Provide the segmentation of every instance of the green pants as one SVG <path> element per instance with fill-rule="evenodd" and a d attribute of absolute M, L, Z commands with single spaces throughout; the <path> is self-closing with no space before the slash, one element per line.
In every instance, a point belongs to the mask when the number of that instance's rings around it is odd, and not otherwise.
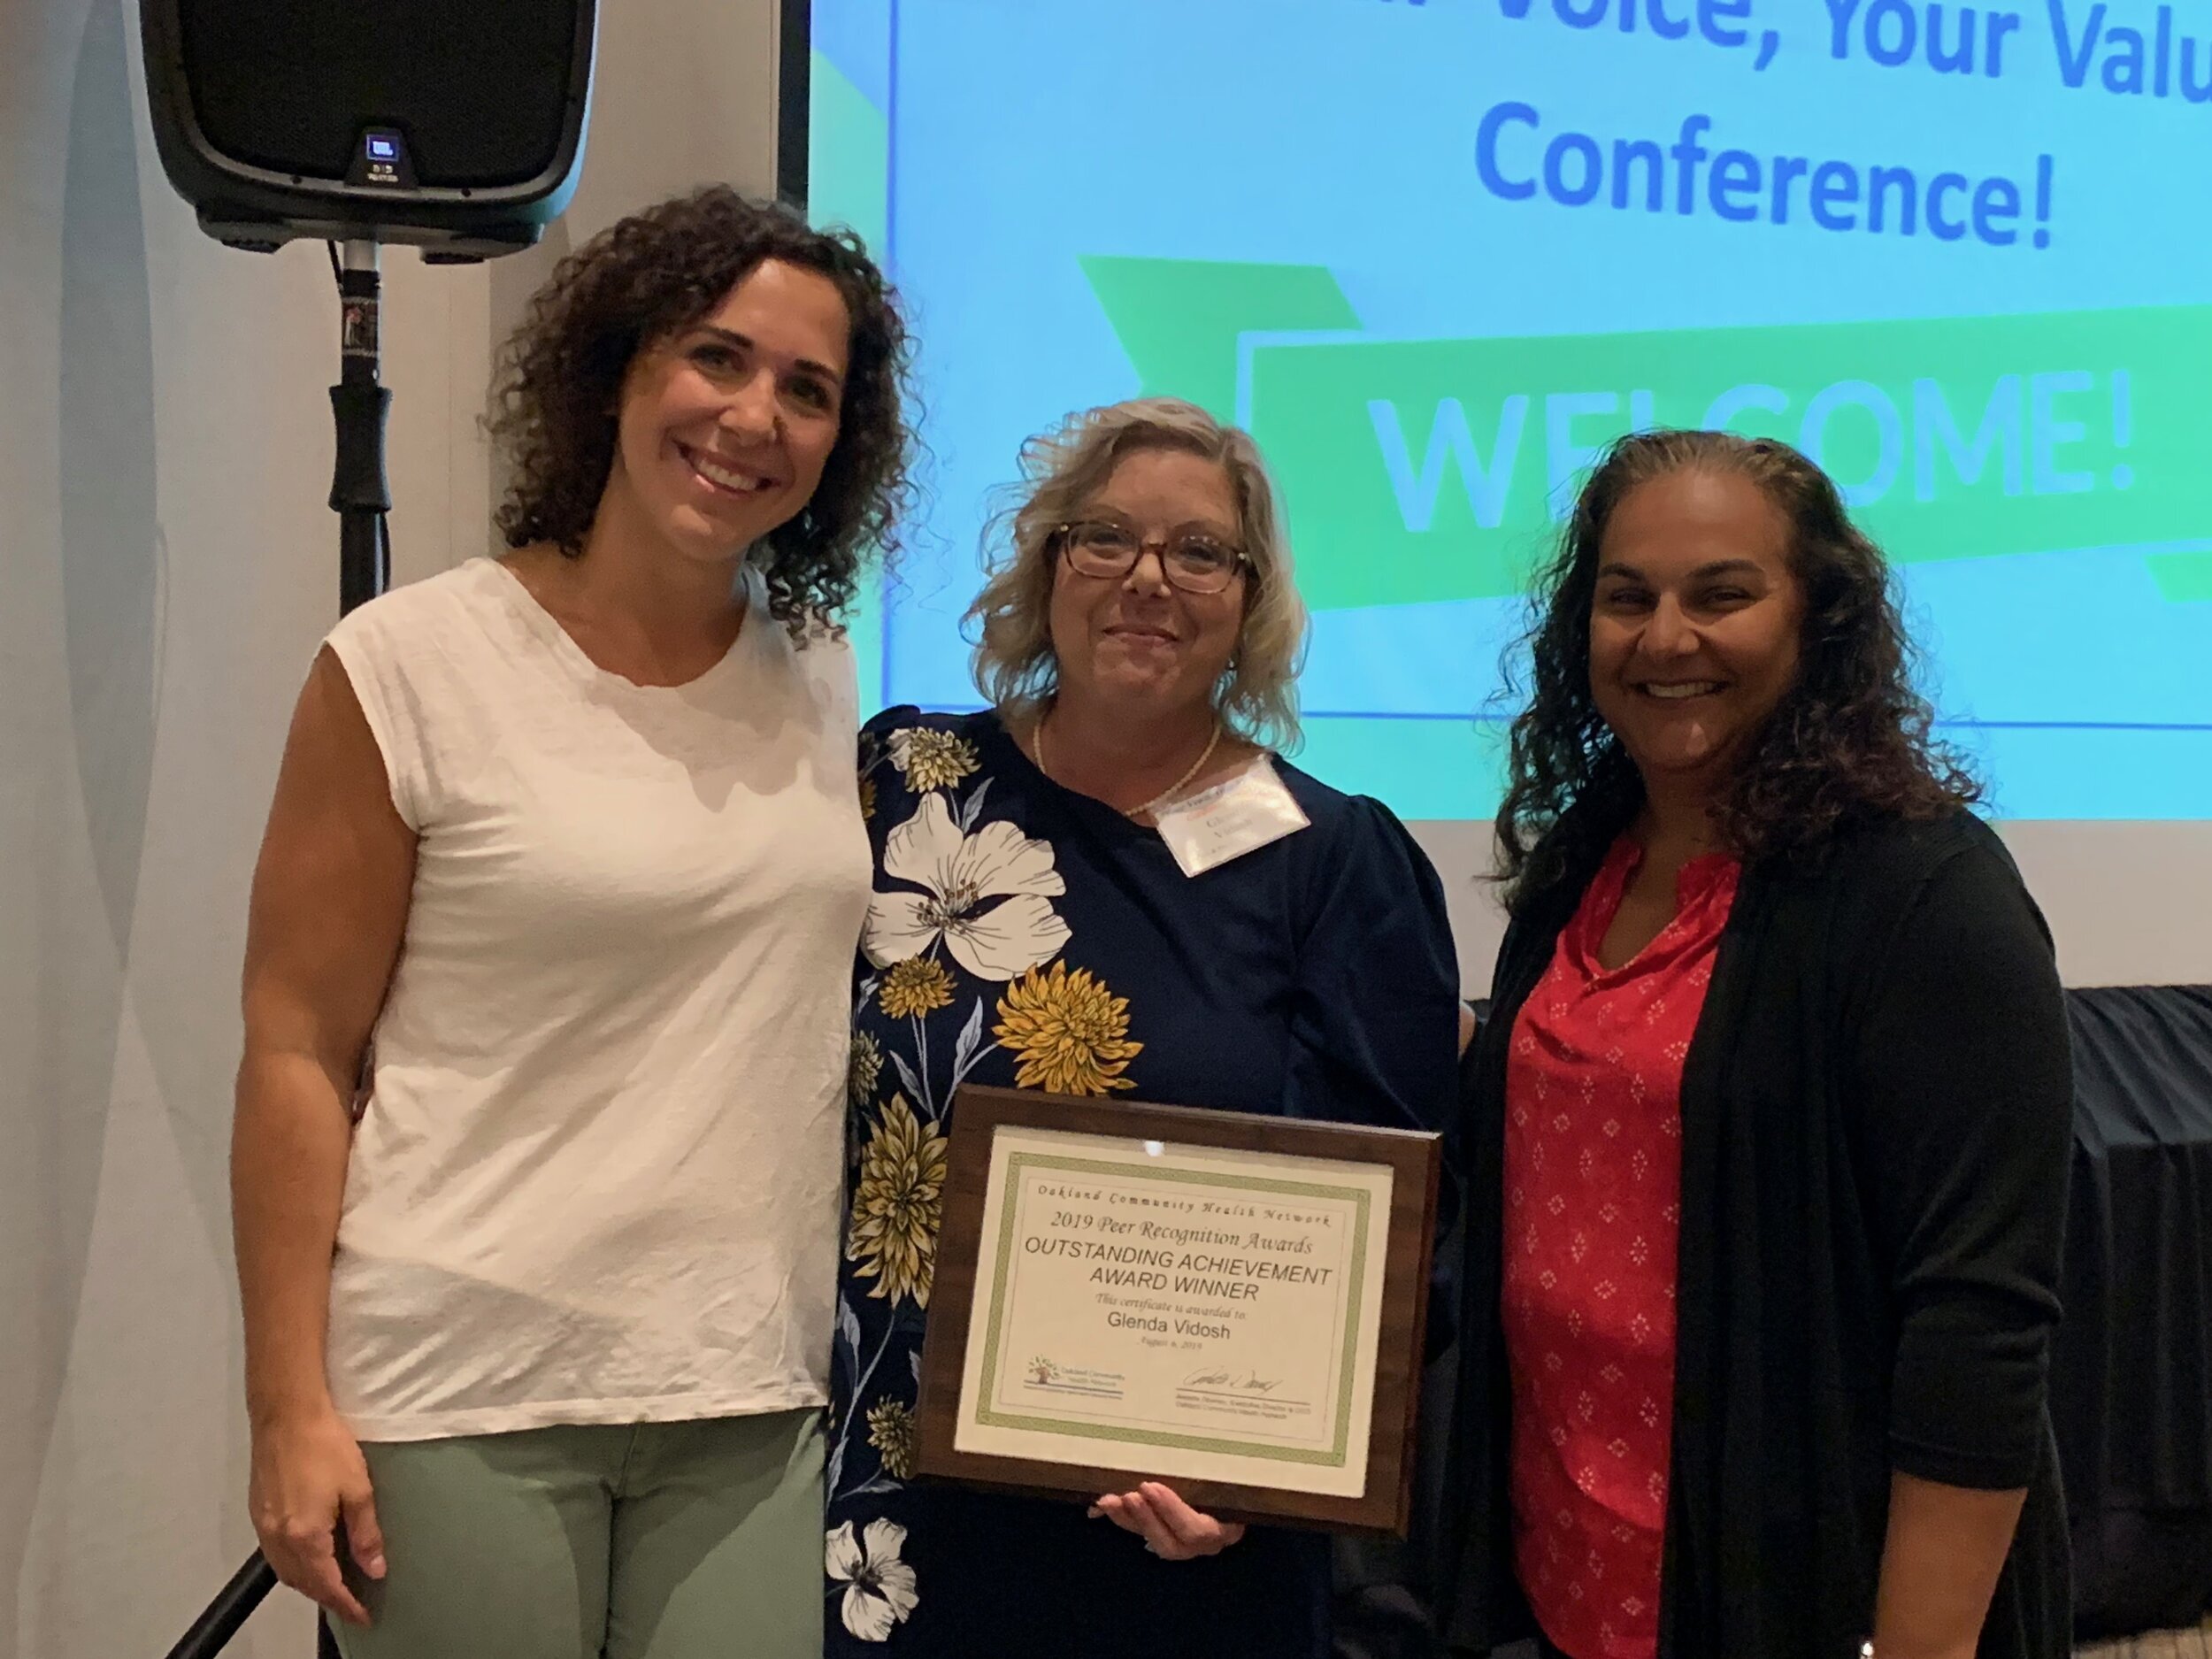
<path fill-rule="evenodd" d="M 823 1441 L 818 1411 L 806 1410 L 661 1425 L 553 1427 L 502 1434 L 364 1445 L 386 1548 L 388 1573 L 380 1584 L 356 1586 L 374 1622 L 368 1631 L 333 1621 L 345 1659 L 820 1659 L 823 1638 Z"/>

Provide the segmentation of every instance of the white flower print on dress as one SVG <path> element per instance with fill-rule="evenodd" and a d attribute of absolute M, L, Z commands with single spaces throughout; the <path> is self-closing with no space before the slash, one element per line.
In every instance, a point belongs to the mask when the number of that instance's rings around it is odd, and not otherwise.
<path fill-rule="evenodd" d="M 1057 954 L 1071 932 L 1047 901 L 1066 891 L 1048 843 L 1024 836 L 1013 824 L 1000 819 L 964 835 L 941 793 L 926 794 L 913 817 L 886 837 L 883 874 L 926 891 L 878 891 L 872 899 L 861 943 L 867 956 L 879 968 L 920 956 L 941 941 L 955 961 L 973 978 L 1005 983 Z"/>
<path fill-rule="evenodd" d="M 870 1522 L 856 1541 L 850 1520 L 826 1533 L 825 1563 L 829 1578 L 846 1585 L 841 1611 L 845 1628 L 860 1640 L 887 1641 L 897 1624 L 910 1617 L 918 1602 L 915 1571 L 899 1558 L 907 1529 L 887 1519 L 879 1518 Z"/>

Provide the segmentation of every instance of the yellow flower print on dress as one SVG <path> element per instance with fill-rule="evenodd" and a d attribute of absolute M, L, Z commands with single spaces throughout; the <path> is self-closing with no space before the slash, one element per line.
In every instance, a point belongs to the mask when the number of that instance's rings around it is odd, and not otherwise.
<path fill-rule="evenodd" d="M 867 1417 L 869 1443 L 880 1455 L 884 1471 L 895 1479 L 906 1480 L 913 1476 L 917 1427 L 914 1414 L 904 1403 L 895 1400 L 885 1400 L 869 1409 Z"/>
<path fill-rule="evenodd" d="M 941 1194 L 946 1174 L 946 1139 L 915 1117 L 902 1094 L 894 1093 L 887 1103 L 864 1149 L 861 1171 L 853 1200 L 846 1256 L 857 1263 L 855 1277 L 876 1279 L 869 1296 L 897 1302 L 910 1294 L 924 1309 L 928 1303 L 941 1215 Z"/>
<path fill-rule="evenodd" d="M 1075 1095 L 1097 1095 L 1134 1086 L 1121 1075 L 1144 1044 L 1127 1041 L 1127 999 L 1113 996 L 1106 985 L 1083 968 L 1070 972 L 1062 958 L 1044 972 L 1032 969 L 1009 986 L 998 1002 L 994 1035 L 1020 1059 L 1016 1079 L 1018 1086 Z"/>
<path fill-rule="evenodd" d="M 893 763 L 915 795 L 952 787 L 978 769 L 978 758 L 972 745 L 956 734 L 927 728 L 905 728 L 893 733 L 887 742 Z"/>
<path fill-rule="evenodd" d="M 883 1066 L 883 1053 L 875 1038 L 866 1032 L 856 1032 L 851 1036 L 849 1061 L 848 1091 L 849 1099 L 854 1105 L 864 1105 L 872 1099 Z"/>
<path fill-rule="evenodd" d="M 878 994 L 884 1012 L 895 1020 L 922 1016 L 952 1002 L 952 979 L 941 964 L 918 956 L 892 964 L 886 972 Z"/>

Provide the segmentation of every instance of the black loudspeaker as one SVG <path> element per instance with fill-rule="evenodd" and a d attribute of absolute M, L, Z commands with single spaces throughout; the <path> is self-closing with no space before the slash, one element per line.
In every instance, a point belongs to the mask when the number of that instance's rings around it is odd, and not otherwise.
<path fill-rule="evenodd" d="M 572 196 L 582 160 L 596 12 L 595 0 L 142 0 L 142 21 L 152 125 L 164 168 L 210 234 L 234 246 L 265 250 L 294 238 L 414 243 L 433 261 L 479 258 L 531 246 Z"/>

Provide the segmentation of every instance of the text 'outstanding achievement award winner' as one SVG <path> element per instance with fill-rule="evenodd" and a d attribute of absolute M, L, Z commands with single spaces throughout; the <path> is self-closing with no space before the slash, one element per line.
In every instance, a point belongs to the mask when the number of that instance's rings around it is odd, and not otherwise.
<path fill-rule="evenodd" d="M 919 1468 L 926 1473 L 1081 1497 L 1157 1478 L 1215 1513 L 1402 1532 L 1409 1498 L 1412 1427 L 1439 1171 L 1434 1135 L 976 1087 L 963 1092 L 950 1156 L 937 1291 L 924 1359 Z"/>

